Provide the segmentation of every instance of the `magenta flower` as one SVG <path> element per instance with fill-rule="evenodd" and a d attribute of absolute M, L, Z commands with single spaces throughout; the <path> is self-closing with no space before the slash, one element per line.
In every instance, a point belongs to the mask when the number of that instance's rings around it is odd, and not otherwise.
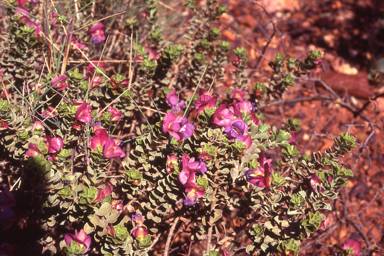
<path fill-rule="evenodd" d="M 28 3 L 32 6 L 34 5 L 36 1 L 30 0 L 16 0 L 17 5 L 20 6 L 24 6 L 24 4 Z"/>
<path fill-rule="evenodd" d="M 83 102 L 79 107 L 76 112 L 75 114 L 75 118 L 80 121 L 86 123 L 91 123 L 92 121 L 91 113 L 92 109 L 92 107 L 91 106 L 87 106 L 86 102 Z"/>
<path fill-rule="evenodd" d="M 205 188 L 204 187 L 196 188 L 198 187 L 195 187 L 191 188 L 186 188 L 185 192 L 187 192 L 187 195 L 185 200 L 183 200 L 183 203 L 187 206 L 191 206 L 195 204 L 196 203 L 196 199 L 199 198 L 203 197 L 205 192 Z"/>
<path fill-rule="evenodd" d="M 138 213 L 136 213 L 132 215 L 132 221 L 136 223 L 138 225 L 142 225 L 144 221 L 144 219 L 142 215 Z"/>
<path fill-rule="evenodd" d="M 217 99 L 217 97 L 214 97 L 208 94 L 203 94 L 197 99 L 195 104 L 195 108 L 199 114 L 205 110 L 206 109 L 216 108 Z"/>
<path fill-rule="evenodd" d="M 112 77 L 109 82 L 110 82 L 115 90 L 117 87 L 121 87 L 123 88 L 127 87 L 129 83 L 129 79 L 124 79 L 121 81 L 117 83 L 115 79 L 115 78 Z"/>
<path fill-rule="evenodd" d="M 178 170 L 178 159 L 176 155 L 170 155 L 172 156 L 167 155 L 166 167 L 166 171 L 168 175 L 169 174 L 175 170 L 175 169 Z"/>
<path fill-rule="evenodd" d="M 315 191 L 317 190 L 317 186 L 319 186 L 319 190 L 321 190 L 321 184 L 323 184 L 323 183 L 319 177 L 317 176 L 319 175 L 314 174 L 311 176 L 310 183 L 310 184 L 313 190 Z"/>
<path fill-rule="evenodd" d="M 179 179 L 182 184 L 185 185 L 188 181 L 190 179 L 191 173 L 195 173 L 198 172 L 203 174 L 204 175 L 207 170 L 207 166 L 206 165 L 202 160 L 196 161 L 195 162 L 195 158 L 191 158 L 187 155 L 183 153 L 182 159 L 183 169 L 179 174 Z"/>
<path fill-rule="evenodd" d="M 56 22 L 57 18 L 56 20 L 57 16 L 57 14 L 56 13 L 52 13 L 52 19 L 50 21 L 51 25 L 55 27 L 59 26 L 58 25 Z"/>
<path fill-rule="evenodd" d="M 72 50 L 82 49 L 86 46 L 85 45 L 78 42 L 77 43 L 77 39 L 76 36 L 72 35 L 71 38 L 71 42 L 73 43 L 71 49 L 72 47 Z"/>
<path fill-rule="evenodd" d="M 183 201 L 186 206 L 191 206 L 195 204 L 196 202 L 196 198 L 200 198 L 204 195 L 205 189 L 204 187 L 198 187 L 198 185 L 196 181 L 196 172 L 192 170 L 188 170 L 190 171 L 183 170 L 179 175 L 179 179 L 185 188 L 185 192 L 187 193 L 186 199 Z"/>
<path fill-rule="evenodd" d="M 106 65 L 104 61 L 102 60 L 98 61 L 100 60 L 95 60 L 91 61 L 88 65 L 87 73 L 92 77 L 95 71 L 95 67 L 98 67 L 98 69 L 105 70 L 106 70 Z"/>
<path fill-rule="evenodd" d="M 32 143 L 29 143 L 28 148 L 28 150 L 26 152 L 26 156 L 34 156 L 34 157 L 38 155 L 38 154 L 42 154 L 38 147 L 36 147 L 38 146 Z"/>
<path fill-rule="evenodd" d="M 211 153 L 206 152 L 204 146 L 202 146 L 202 153 L 200 153 L 199 152 L 198 157 L 204 161 L 208 161 L 214 158 L 214 155 L 209 154 Z"/>
<path fill-rule="evenodd" d="M 44 110 L 41 115 L 45 118 L 47 119 L 56 117 L 57 116 L 57 112 L 56 109 L 51 106 L 48 106 L 48 109 Z"/>
<path fill-rule="evenodd" d="M 40 88 L 43 86 L 42 83 L 38 82 L 34 84 L 31 84 L 30 87 L 30 92 L 32 92 L 36 91 L 36 93 L 41 94 L 42 92 L 42 90 Z"/>
<path fill-rule="evenodd" d="M 151 60 L 155 60 L 159 58 L 160 56 L 160 54 L 156 54 L 154 50 L 153 49 L 149 47 L 145 47 L 145 50 L 150 52 L 149 55 L 149 59 Z M 143 61 L 143 57 L 139 55 L 138 54 L 135 61 L 137 62 L 141 62 Z"/>
<path fill-rule="evenodd" d="M 118 157 L 122 158 L 125 157 L 125 153 L 122 150 L 116 143 L 114 139 L 110 138 L 108 138 L 105 144 L 104 149 L 104 157 L 109 158 Z"/>
<path fill-rule="evenodd" d="M 250 136 L 246 135 L 244 137 L 243 135 L 243 140 L 241 142 L 246 145 L 245 151 L 246 150 L 252 145 L 252 140 Z"/>
<path fill-rule="evenodd" d="M 85 254 L 89 249 L 91 242 L 91 237 L 86 234 L 84 230 L 85 229 L 81 229 L 79 233 L 76 229 L 75 231 L 75 235 L 71 234 L 65 234 L 64 238 L 67 246 L 70 247 L 70 245 L 72 241 L 75 242 L 76 245 L 80 246 L 80 249 L 83 250 L 82 254 Z"/>
<path fill-rule="evenodd" d="M 313 61 L 313 64 L 317 65 L 316 66 L 313 70 L 313 71 L 317 71 L 319 67 L 321 64 L 322 62 L 323 64 L 324 60 L 323 58 L 317 58 L 317 59 Z"/>
<path fill-rule="evenodd" d="M 67 77 L 63 75 L 59 75 L 58 77 L 54 77 L 51 82 L 51 84 L 53 87 L 54 88 L 58 90 L 56 91 L 62 91 L 67 87 L 67 83 L 65 82 L 67 78 Z"/>
<path fill-rule="evenodd" d="M 231 121 L 230 125 L 227 126 L 224 131 L 227 133 L 227 137 L 233 142 L 237 139 L 240 142 L 242 142 L 245 135 L 246 137 L 248 130 L 248 126 L 242 119 L 238 118 L 236 118 Z"/>
<path fill-rule="evenodd" d="M 229 98 L 233 99 L 237 101 L 243 101 L 244 93 L 242 90 L 238 89 L 234 89 L 229 95 Z"/>
<path fill-rule="evenodd" d="M 111 204 L 113 209 L 120 211 L 122 211 L 124 207 L 123 204 L 123 200 L 112 200 L 112 204 Z"/>
<path fill-rule="evenodd" d="M 107 133 L 104 129 L 97 129 L 95 132 L 95 136 L 93 136 L 90 140 L 90 145 L 93 150 L 97 149 L 98 146 L 103 147 L 105 147 L 104 146 L 109 138 L 108 134 Z"/>
<path fill-rule="evenodd" d="M 166 94 L 166 103 L 170 106 L 172 107 L 172 111 L 180 111 L 182 106 L 183 108 L 185 105 L 184 101 L 180 100 L 178 96 L 177 94 L 176 96 L 176 90 L 172 90 L 172 91 Z"/>
<path fill-rule="evenodd" d="M 107 183 L 103 183 L 98 186 L 98 193 L 93 203 L 97 203 L 102 201 L 104 200 L 106 196 L 110 196 L 112 191 L 112 190 L 111 186 Z M 104 188 L 101 187 L 104 186 Z"/>
<path fill-rule="evenodd" d="M 36 35 L 35 38 L 38 40 L 42 39 L 42 36 L 41 38 L 40 33 L 42 29 L 42 27 L 37 23 L 29 21 L 26 21 L 26 25 L 30 27 L 34 27 L 36 28 L 34 32 L 32 33 Z"/>
<path fill-rule="evenodd" d="M 243 101 L 237 103 L 236 105 L 240 112 L 241 112 L 244 118 L 246 116 L 252 111 L 253 107 L 250 101 L 243 100 Z"/>
<path fill-rule="evenodd" d="M 260 125 L 261 121 L 260 119 L 256 117 L 255 112 L 251 112 L 251 119 L 254 124 L 258 126 Z"/>
<path fill-rule="evenodd" d="M 172 112 L 168 112 L 170 113 L 167 113 L 163 120 L 163 131 L 164 133 L 169 132 L 170 135 L 176 138 L 177 141 L 191 137 L 195 128 L 192 124 L 189 124 L 187 118 L 183 118 L 180 116 L 175 117 L 177 116 Z"/>
<path fill-rule="evenodd" d="M 354 239 L 350 238 L 344 243 L 343 250 L 347 250 L 348 255 L 353 256 L 360 256 L 361 247 L 361 243 Z"/>
<path fill-rule="evenodd" d="M 18 6 L 15 10 L 15 16 L 19 16 L 20 14 L 19 22 L 27 22 L 30 17 L 29 13 L 29 9 L 26 7 L 22 6 Z"/>
<path fill-rule="evenodd" d="M 290 136 L 291 134 L 291 139 L 287 140 L 287 144 L 288 143 L 291 145 L 297 145 L 295 141 L 296 137 L 295 133 L 293 132 L 289 132 Z"/>
<path fill-rule="evenodd" d="M 61 138 L 57 137 L 50 138 L 49 136 L 46 136 L 48 143 L 48 153 L 53 154 L 58 152 L 62 149 L 63 145 L 63 140 Z"/>
<path fill-rule="evenodd" d="M 227 108 L 227 104 L 223 104 L 219 106 L 219 107 L 215 112 L 213 116 L 213 123 L 221 127 L 226 127 L 230 125 L 231 125 L 231 121 L 236 117 L 240 118 L 242 117 L 240 112 L 237 107 L 235 107 L 231 106 Z"/>
<path fill-rule="evenodd" d="M 44 131 L 45 129 L 41 121 L 36 121 L 32 126 L 32 130 L 33 132 L 36 131 Z"/>
<path fill-rule="evenodd" d="M 101 42 L 105 40 L 104 31 L 104 25 L 100 23 L 95 23 L 88 32 L 88 35 L 91 35 L 93 38 L 92 42 L 96 45 L 100 44 Z"/>
<path fill-rule="evenodd" d="M 100 76 L 96 75 L 93 77 L 93 76 L 94 75 L 90 76 L 89 75 L 86 79 L 87 81 L 91 86 L 90 85 L 90 90 L 91 90 L 96 87 L 100 87 L 100 85 L 99 84 L 104 81 L 103 80 Z M 92 82 L 92 76 L 94 80 Z"/>
<path fill-rule="evenodd" d="M 122 114 L 122 112 L 118 112 L 116 109 L 111 106 L 108 108 L 108 112 L 112 114 L 112 115 L 111 121 L 118 121 L 120 118 Z"/>
<path fill-rule="evenodd" d="M 138 227 L 138 228 L 132 231 L 132 235 L 137 239 L 141 240 L 145 238 L 148 234 L 148 232 L 146 228 L 147 227 L 141 226 Z"/>
<path fill-rule="evenodd" d="M 270 186 L 270 181 L 269 177 L 272 159 L 266 159 L 265 156 L 264 152 L 261 152 L 258 161 L 260 165 L 255 169 L 249 169 L 249 170 L 245 172 L 246 179 L 251 183 L 258 187 L 267 188 L 271 187 Z"/>

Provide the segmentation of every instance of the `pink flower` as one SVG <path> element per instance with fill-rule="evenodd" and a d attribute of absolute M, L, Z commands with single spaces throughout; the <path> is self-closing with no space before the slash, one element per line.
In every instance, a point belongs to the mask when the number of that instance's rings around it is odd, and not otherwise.
<path fill-rule="evenodd" d="M 179 169 L 178 164 L 178 159 L 176 155 L 170 155 L 172 156 L 167 155 L 166 167 L 166 171 L 168 175 L 169 174 L 175 170 L 178 170 Z"/>
<path fill-rule="evenodd" d="M 265 156 L 264 152 L 261 152 L 258 161 L 260 165 L 255 169 L 249 169 L 249 170 L 245 172 L 246 179 L 257 187 L 268 188 L 270 187 L 270 181 L 269 177 L 272 159 L 266 159 Z"/>
<path fill-rule="evenodd" d="M 122 114 L 122 112 L 117 112 L 117 110 L 111 106 L 108 108 L 108 112 L 112 114 L 112 115 L 111 121 L 119 121 L 120 118 Z"/>
<path fill-rule="evenodd" d="M 144 219 L 142 215 L 138 213 L 136 213 L 132 215 L 132 221 L 136 223 L 138 225 L 142 225 L 144 221 Z"/>
<path fill-rule="evenodd" d="M 80 121 L 86 123 L 90 123 L 92 122 L 91 111 L 92 113 L 92 108 L 91 106 L 87 106 L 86 102 L 83 102 L 79 107 L 76 112 L 75 114 L 75 118 Z"/>
<path fill-rule="evenodd" d="M 38 40 L 42 39 L 42 36 L 41 38 L 40 33 L 42 29 L 42 27 L 37 23 L 29 21 L 26 21 L 26 25 L 30 27 L 34 27 L 36 28 L 34 32 L 32 33 L 36 35 L 35 39 L 36 38 Z"/>
<path fill-rule="evenodd" d="M 24 4 L 29 3 L 32 7 L 35 3 L 34 2 L 36 1 L 30 0 L 16 0 L 17 5 L 20 6 L 24 6 Z"/>
<path fill-rule="evenodd" d="M 227 137 L 233 142 L 237 139 L 240 143 L 241 142 L 243 141 L 243 137 L 248 135 L 248 126 L 243 120 L 239 118 L 234 118 L 236 119 L 231 120 L 230 125 L 227 126 L 224 131 L 227 133 Z"/>
<path fill-rule="evenodd" d="M 237 103 L 236 105 L 240 112 L 241 112 L 244 118 L 246 116 L 252 111 L 253 107 L 250 101 L 243 100 L 243 101 Z"/>
<path fill-rule="evenodd" d="M 53 87 L 54 88 L 58 90 L 56 91 L 62 91 L 67 87 L 67 83 L 65 82 L 67 78 L 67 77 L 63 75 L 59 75 L 59 76 L 53 78 L 51 82 L 51 84 Z"/>
<path fill-rule="evenodd" d="M 145 50 L 150 52 L 149 55 L 149 59 L 152 60 L 157 60 L 160 56 L 160 54 L 156 54 L 154 50 L 153 49 L 149 47 L 145 47 Z M 137 56 L 135 61 L 137 62 L 141 62 L 143 61 L 143 57 L 138 55 L 139 56 Z"/>
<path fill-rule="evenodd" d="M 50 138 L 50 137 L 46 135 L 45 137 L 48 143 L 48 152 L 49 154 L 53 154 L 59 152 L 63 147 L 63 141 L 60 137 L 56 137 Z"/>
<path fill-rule="evenodd" d="M 182 106 L 183 108 L 185 105 L 184 101 L 180 100 L 178 96 L 177 94 L 176 96 L 176 90 L 172 90 L 172 91 L 166 94 L 166 103 L 170 106 L 172 107 L 172 111 L 180 111 Z"/>
<path fill-rule="evenodd" d="M 104 31 L 104 25 L 100 23 L 95 23 L 88 32 L 88 35 L 91 35 L 93 38 L 92 42 L 96 45 L 101 44 L 99 43 L 105 40 Z"/>
<path fill-rule="evenodd" d="M 124 207 L 123 204 L 123 200 L 112 200 L 112 204 L 111 204 L 113 209 L 120 211 L 122 211 Z"/>
<path fill-rule="evenodd" d="M 175 117 L 177 116 L 172 112 L 168 112 L 170 113 L 167 113 L 163 120 L 163 132 L 166 133 L 168 132 L 171 136 L 175 137 L 177 141 L 191 137 L 195 128 L 192 124 L 186 123 L 188 122 L 187 118 L 183 118 L 180 116 Z"/>
<path fill-rule="evenodd" d="M 36 147 L 38 146 L 32 143 L 29 143 L 28 148 L 28 150 L 26 152 L 26 156 L 34 156 L 34 157 L 38 155 L 38 154 L 42 154 L 38 147 Z"/>
<path fill-rule="evenodd" d="M 195 158 L 191 158 L 187 155 L 183 153 L 182 159 L 183 169 L 179 174 L 179 178 L 180 182 L 184 185 L 187 183 L 190 178 L 190 174 L 198 172 L 204 175 L 207 170 L 207 166 L 206 165 L 202 160 L 196 161 L 195 162 Z"/>
<path fill-rule="evenodd" d="M 240 112 L 237 107 L 229 106 L 231 107 L 227 108 L 227 104 L 223 104 L 219 106 L 219 107 L 215 112 L 213 116 L 213 123 L 221 127 L 226 127 L 230 125 L 233 118 L 237 117 L 236 116 L 240 118 L 242 117 Z"/>
<path fill-rule="evenodd" d="M 43 86 L 42 83 L 38 82 L 33 85 L 31 83 L 30 87 L 31 91 L 32 92 L 36 91 L 36 93 L 40 94 L 43 92 L 39 89 Z"/>
<path fill-rule="evenodd" d="M 243 61 L 243 60 L 236 57 L 235 56 L 234 63 L 238 65 Z"/>
<path fill-rule="evenodd" d="M 291 145 L 297 145 L 295 141 L 296 137 L 295 133 L 293 132 L 289 132 L 290 136 L 291 134 L 291 139 L 287 140 L 287 144 L 288 143 Z"/>
<path fill-rule="evenodd" d="M 206 109 L 216 108 L 217 99 L 217 97 L 214 97 L 208 94 L 203 94 L 197 99 L 195 104 L 195 108 L 199 114 L 205 110 Z"/>
<path fill-rule="evenodd" d="M 132 235 L 137 239 L 141 240 L 145 238 L 148 234 L 148 233 L 147 229 L 143 226 L 139 226 L 138 228 L 133 231 L 132 230 Z"/>
<path fill-rule="evenodd" d="M 52 26 L 57 27 L 58 25 L 56 22 L 57 18 L 56 20 L 57 17 L 57 14 L 56 13 L 52 13 L 52 19 L 50 21 Z"/>
<path fill-rule="evenodd" d="M 95 132 L 95 136 L 93 136 L 90 140 L 90 145 L 93 150 L 97 149 L 97 147 L 104 147 L 104 146 L 109 138 L 108 134 L 107 133 L 104 129 L 97 129 Z"/>
<path fill-rule="evenodd" d="M 110 81 L 109 81 L 115 89 L 118 87 L 122 87 L 124 88 L 128 86 L 129 82 L 129 80 L 128 79 L 124 79 L 121 81 L 117 83 L 115 79 L 115 78 L 112 77 Z"/>
<path fill-rule="evenodd" d="M 260 119 L 256 117 L 255 112 L 251 112 L 251 119 L 254 124 L 258 126 L 260 125 L 261 121 Z"/>
<path fill-rule="evenodd" d="M 246 145 L 246 146 L 245 150 L 249 149 L 252 144 L 252 140 L 250 136 L 246 135 L 244 137 L 243 135 L 243 140 L 241 142 Z"/>
<path fill-rule="evenodd" d="M 324 60 L 323 58 L 317 58 L 317 59 L 313 61 L 313 64 L 317 65 L 316 66 L 313 70 L 313 71 L 317 71 L 319 67 L 321 64 L 322 62 L 323 64 Z"/>
<path fill-rule="evenodd" d="M 100 184 L 98 187 L 98 193 L 93 203 L 97 203 L 102 201 L 104 200 L 106 196 L 110 196 L 112 191 L 112 190 L 111 186 L 107 183 L 103 183 L 105 184 Z M 104 188 L 101 187 L 104 186 Z"/>
<path fill-rule="evenodd" d="M 344 243 L 343 250 L 345 250 L 351 254 L 349 254 L 347 255 L 354 256 L 360 256 L 361 247 L 361 243 L 358 241 L 354 239 L 350 238 Z"/>
<path fill-rule="evenodd" d="M 196 198 L 200 198 L 204 195 L 205 189 L 204 187 L 198 187 L 198 185 L 196 181 L 196 170 L 200 170 L 197 168 L 193 170 L 185 170 L 183 165 L 183 170 L 179 175 L 179 179 L 185 188 L 185 192 L 187 193 L 186 199 L 183 201 L 186 206 L 191 206 L 195 204 L 196 202 Z M 185 162 L 185 160 L 184 156 L 186 156 L 187 155 L 183 155 L 183 162 Z M 193 157 L 190 161 L 190 163 L 194 160 Z M 202 162 L 204 165 L 206 169 L 206 167 L 204 162 Z"/>
<path fill-rule="evenodd" d="M 45 129 L 41 121 L 36 121 L 32 126 L 32 131 L 44 131 Z"/>
<path fill-rule="evenodd" d="M 91 84 L 90 89 L 91 90 L 96 87 L 100 87 L 99 84 L 104 81 L 103 80 L 100 76 L 96 75 L 93 77 L 93 75 L 91 76 L 89 76 L 86 78 L 89 84 Z M 92 77 L 93 78 L 93 82 L 92 79 Z"/>
<path fill-rule="evenodd" d="M 323 183 L 319 177 L 318 175 L 314 174 L 312 176 L 311 175 L 310 184 L 313 190 L 315 191 L 317 190 L 317 186 L 319 186 L 319 190 L 321 190 L 321 184 L 323 184 Z"/>
<path fill-rule="evenodd" d="M 184 191 L 188 193 L 187 194 L 185 201 L 184 199 L 183 202 L 186 206 L 191 206 L 195 204 L 197 198 L 200 198 L 204 196 L 205 189 L 204 187 L 196 188 L 198 187 L 194 187 L 192 188 L 188 188 Z"/>
<path fill-rule="evenodd" d="M 71 48 L 72 48 L 72 50 L 82 49 L 86 46 L 85 45 L 78 42 L 77 43 L 77 39 L 76 36 L 72 35 L 71 37 L 71 41 L 73 44 Z"/>
<path fill-rule="evenodd" d="M 229 98 L 233 99 L 237 101 L 242 101 L 244 96 L 244 92 L 242 90 L 238 89 L 234 89 L 229 95 Z"/>
<path fill-rule="evenodd" d="M 57 116 L 57 112 L 56 109 L 50 106 L 48 106 L 48 109 L 44 110 L 41 115 L 45 118 L 50 119 L 48 118 L 53 118 Z"/>
<path fill-rule="evenodd" d="M 104 157 L 109 158 L 118 157 L 122 158 L 125 157 L 125 153 L 122 150 L 116 143 L 112 138 L 108 138 L 108 139 L 105 144 L 104 151 Z"/>
<path fill-rule="evenodd" d="M 84 230 L 85 229 L 81 229 L 78 233 L 76 229 L 75 231 L 75 235 L 71 234 L 65 234 L 64 238 L 67 246 L 70 247 L 71 242 L 74 241 L 76 245 L 80 246 L 80 249 L 83 250 L 82 254 L 85 254 L 89 249 L 91 242 L 91 237 L 86 234 Z"/>
<path fill-rule="evenodd" d="M 27 22 L 30 17 L 29 13 L 29 9 L 26 7 L 22 6 L 18 6 L 15 10 L 15 16 L 19 16 L 20 14 L 20 17 L 19 22 Z"/>
<path fill-rule="evenodd" d="M 95 67 L 97 67 L 102 70 L 105 70 L 106 69 L 106 65 L 104 61 L 102 60 L 98 61 L 100 60 L 95 60 L 91 61 L 88 65 L 87 73 L 92 77 L 95 71 Z"/>

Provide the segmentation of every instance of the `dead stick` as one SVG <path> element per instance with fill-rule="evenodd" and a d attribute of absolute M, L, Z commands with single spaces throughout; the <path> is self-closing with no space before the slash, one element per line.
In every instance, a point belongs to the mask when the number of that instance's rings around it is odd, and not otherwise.
<path fill-rule="evenodd" d="M 170 229 L 167 239 L 165 247 L 164 256 L 168 256 L 170 246 L 173 234 L 177 224 L 179 222 L 180 218 L 181 217 L 177 217 L 174 222 L 171 228 Z"/>

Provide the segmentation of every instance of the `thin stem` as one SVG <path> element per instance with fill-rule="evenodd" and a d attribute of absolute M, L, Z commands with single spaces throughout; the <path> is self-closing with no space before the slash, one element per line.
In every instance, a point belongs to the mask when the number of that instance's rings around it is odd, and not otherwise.
<path fill-rule="evenodd" d="M 180 218 L 181 217 L 177 217 L 174 222 L 171 228 L 170 229 L 167 239 L 165 247 L 164 256 L 168 256 L 170 244 L 171 244 L 173 234 L 177 224 L 179 222 Z"/>
<path fill-rule="evenodd" d="M 212 236 L 213 226 L 212 222 L 213 220 L 212 212 L 215 208 L 216 204 L 216 199 L 215 195 L 217 190 L 216 188 L 213 193 L 213 197 L 211 202 L 210 215 L 211 215 L 210 218 L 209 223 L 208 223 L 210 226 L 208 230 L 206 250 L 206 254 L 209 255 L 210 248 Z"/>

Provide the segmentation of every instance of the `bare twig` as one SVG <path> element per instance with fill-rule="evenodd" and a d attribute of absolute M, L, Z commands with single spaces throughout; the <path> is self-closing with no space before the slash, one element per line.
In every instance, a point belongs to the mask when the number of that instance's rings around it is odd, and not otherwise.
<path fill-rule="evenodd" d="M 164 252 L 164 256 L 168 256 L 170 246 L 172 239 L 173 234 L 176 227 L 180 219 L 180 217 L 176 217 L 170 229 L 167 239 Z"/>
<path fill-rule="evenodd" d="M 208 230 L 207 241 L 206 250 L 206 254 L 209 254 L 211 242 L 213 227 L 213 222 L 212 224 L 213 219 L 212 215 L 211 215 L 209 220 L 209 223 L 208 223 L 210 226 Z M 216 196 L 215 196 L 217 189 L 215 189 L 213 193 L 213 195 L 211 203 L 210 214 L 213 214 L 212 213 L 212 211 L 215 209 L 216 205 Z"/>

